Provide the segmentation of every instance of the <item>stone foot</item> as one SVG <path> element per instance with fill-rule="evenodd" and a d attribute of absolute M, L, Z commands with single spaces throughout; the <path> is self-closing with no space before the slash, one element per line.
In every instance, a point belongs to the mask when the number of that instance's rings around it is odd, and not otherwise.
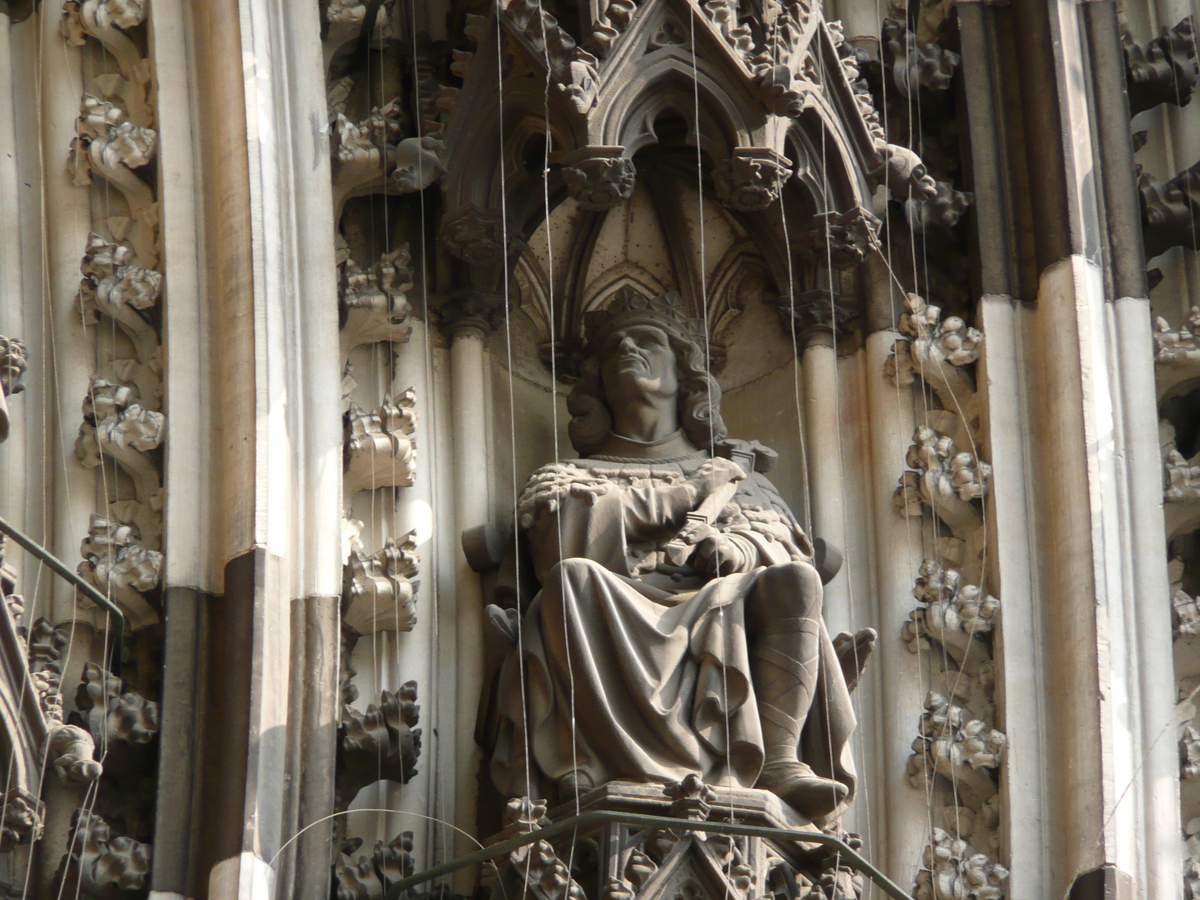
<path fill-rule="evenodd" d="M 767 761 L 755 786 L 774 793 L 800 813 L 811 819 L 819 819 L 832 813 L 848 796 L 848 787 L 839 782 L 816 775 L 809 766 L 794 760 Z"/>

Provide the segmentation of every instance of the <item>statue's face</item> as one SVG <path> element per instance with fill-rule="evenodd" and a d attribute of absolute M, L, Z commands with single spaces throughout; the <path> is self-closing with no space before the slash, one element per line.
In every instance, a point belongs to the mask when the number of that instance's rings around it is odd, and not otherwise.
<path fill-rule="evenodd" d="M 607 338 L 601 350 L 601 377 L 610 407 L 622 397 L 630 395 L 669 397 L 678 393 L 678 386 L 676 357 L 665 330 L 650 325 L 633 325 L 615 332 Z"/>

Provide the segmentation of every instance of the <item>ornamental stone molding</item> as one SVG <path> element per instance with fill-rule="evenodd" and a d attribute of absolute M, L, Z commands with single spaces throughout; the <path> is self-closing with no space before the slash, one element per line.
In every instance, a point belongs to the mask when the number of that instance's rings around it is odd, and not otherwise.
<path fill-rule="evenodd" d="M 102 765 L 94 759 L 95 743 L 92 734 L 77 725 L 64 725 L 54 729 L 51 734 L 48 747 L 47 758 L 53 765 L 57 775 L 64 784 L 83 785 L 90 784 L 99 778 L 103 770 Z"/>
<path fill-rule="evenodd" d="M 416 440 L 413 434 L 416 427 L 415 390 L 409 389 L 394 398 L 386 398 L 381 406 L 368 412 L 353 404 L 344 418 L 344 458 L 343 497 L 347 507 L 359 491 L 388 487 L 412 486 L 416 468 Z"/>
<path fill-rule="evenodd" d="M 107 900 L 116 891 L 144 890 L 150 873 L 152 847 L 128 837 L 114 835 L 111 828 L 101 817 L 79 808 L 73 815 L 67 853 L 62 858 L 57 876 L 57 888 L 65 896 L 83 897 L 92 900 Z"/>
<path fill-rule="evenodd" d="M 0 793 L 0 853 L 6 853 L 18 847 L 32 844 L 41 837 L 44 825 L 44 806 L 37 796 L 21 788 L 16 788 Z"/>
<path fill-rule="evenodd" d="M 767 148 L 744 147 L 736 149 L 728 161 L 713 170 L 713 177 L 718 200 L 724 205 L 740 212 L 761 212 L 778 200 L 782 185 L 792 176 L 792 167 L 789 160 L 774 150 Z"/>
<path fill-rule="evenodd" d="M 911 651 L 915 653 L 931 649 L 931 641 L 947 649 L 958 666 L 965 671 L 976 672 L 982 659 L 990 659 L 990 651 L 983 638 L 991 633 L 1000 608 L 999 600 L 982 592 L 979 586 L 965 583 L 957 570 L 945 568 L 935 560 L 927 559 L 922 562 L 913 592 L 914 597 L 923 605 L 910 613 L 910 621 L 905 623 L 902 634 Z"/>
<path fill-rule="evenodd" d="M 908 777 L 913 787 L 926 791 L 928 780 L 937 774 L 949 781 L 969 808 L 977 809 L 997 794 L 995 771 L 1000 765 L 1007 742 L 1006 736 L 972 715 L 970 710 L 953 704 L 941 694 L 930 692 L 925 699 L 925 711 L 920 718 L 918 736 L 913 745 L 914 754 L 909 760 Z"/>
<path fill-rule="evenodd" d="M 623 147 L 587 147 L 561 158 L 562 173 L 570 193 L 582 209 L 599 211 L 611 209 L 625 202 L 632 196 L 636 181 L 636 170 L 633 160 L 625 157 Z"/>

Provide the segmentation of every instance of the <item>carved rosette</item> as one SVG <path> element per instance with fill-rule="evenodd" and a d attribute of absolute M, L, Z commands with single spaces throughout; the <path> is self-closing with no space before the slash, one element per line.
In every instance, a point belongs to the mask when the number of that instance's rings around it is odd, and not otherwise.
<path fill-rule="evenodd" d="M 735 148 L 730 160 L 712 170 L 718 200 L 725 206 L 741 212 L 759 212 L 765 210 L 778 199 L 783 185 L 792 175 L 792 166 L 788 159 L 770 148 Z"/>
<path fill-rule="evenodd" d="M 588 147 L 562 158 L 563 176 L 571 196 L 578 202 L 581 208 L 589 210 L 607 210 L 619 205 L 632 196 L 636 181 L 636 169 L 632 159 L 624 157 L 624 147 Z"/>

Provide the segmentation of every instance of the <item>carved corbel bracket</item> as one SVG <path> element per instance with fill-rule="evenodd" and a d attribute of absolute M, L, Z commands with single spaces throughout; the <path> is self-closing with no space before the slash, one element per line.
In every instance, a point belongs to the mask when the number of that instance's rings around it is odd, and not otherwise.
<path fill-rule="evenodd" d="M 416 426 L 415 391 L 410 388 L 394 399 L 387 398 L 381 407 L 368 412 L 353 404 L 344 418 L 344 463 L 343 496 L 348 506 L 359 491 L 388 487 L 412 486 L 416 465 L 416 439 L 412 436 Z"/>
<path fill-rule="evenodd" d="M 416 596 L 420 583 L 415 580 L 419 570 L 419 557 L 416 552 L 415 530 L 402 537 L 400 544 L 389 537 L 383 548 L 372 556 L 357 550 L 351 551 L 349 562 L 344 566 L 343 589 L 343 623 L 362 635 L 385 631 L 408 632 L 416 625 Z"/>
<path fill-rule="evenodd" d="M 130 745 L 150 743 L 158 733 L 160 718 L 158 705 L 131 691 L 122 691 L 123 681 L 90 662 L 85 664 L 80 684 L 76 693 L 76 707 L 86 718 L 88 730 L 103 746 L 112 740 L 119 740 Z"/>
<path fill-rule="evenodd" d="M 713 176 L 717 198 L 725 206 L 743 212 L 758 212 L 766 209 L 779 199 L 783 184 L 791 177 L 793 171 L 790 161 L 784 156 L 771 148 L 742 147 L 734 150 L 729 160 L 713 169 Z"/>
<path fill-rule="evenodd" d="M 402 685 L 398 693 L 382 692 L 380 706 L 369 705 L 365 713 L 348 706 L 343 707 L 339 742 L 336 809 L 345 810 L 361 789 L 382 779 L 404 784 L 417 774 L 416 765 L 421 747 L 421 729 L 416 727 L 419 720 L 419 707 L 417 703 L 417 682 L 411 680 Z"/>
<path fill-rule="evenodd" d="M 81 554 L 85 559 L 76 567 L 80 576 L 117 602 L 126 613 L 131 628 L 135 630 L 159 622 L 158 612 L 144 596 L 159 586 L 164 555 L 139 544 L 140 535 L 136 526 L 119 521 L 114 518 L 93 513 L 90 520 L 88 537 L 81 544 Z"/>
<path fill-rule="evenodd" d="M 381 257 L 375 265 L 364 271 L 348 258 L 342 267 L 339 300 L 339 310 L 341 322 L 341 349 L 343 358 L 356 346 L 387 341 L 395 343 L 407 342 L 411 334 L 411 326 L 407 324 L 411 312 L 406 296 L 413 286 L 409 247 L 405 244 Z"/>
<path fill-rule="evenodd" d="M 633 160 L 625 157 L 623 147 L 615 146 L 610 147 L 592 146 L 564 155 L 558 160 L 562 166 L 562 173 L 570 194 L 579 204 L 581 208 L 589 210 L 608 210 L 620 205 L 632 196 L 636 181 L 636 170 Z"/>
<path fill-rule="evenodd" d="M 150 62 L 143 58 L 135 43 L 123 32 L 142 23 L 147 17 L 148 3 L 143 0 L 67 0 L 63 5 L 62 34 L 67 43 L 76 46 L 85 46 L 85 36 L 90 36 L 101 42 L 117 61 L 123 76 L 104 75 L 99 77 L 112 89 L 110 95 L 119 95 L 129 111 L 131 120 L 138 126 L 149 127 L 155 122 L 151 97 L 153 86 Z"/>
<path fill-rule="evenodd" d="M 939 828 L 934 828 L 932 842 L 925 848 L 923 860 L 924 866 L 917 874 L 914 896 L 923 900 L 957 900 L 969 896 L 975 900 L 1004 900 L 1009 872 L 1005 867 L 994 862 L 986 854 L 973 852 L 968 843 Z"/>
<path fill-rule="evenodd" d="M 944 568 L 937 560 L 925 559 L 922 564 L 913 591 L 914 597 L 924 605 L 912 611 L 901 633 L 913 653 L 930 649 L 930 641 L 935 641 L 944 648 L 960 669 L 968 675 L 976 675 L 982 662 L 991 659 L 991 651 L 984 639 L 993 629 L 994 622 L 999 613 L 1000 600 L 986 594 L 976 585 L 965 583 L 957 569 Z"/>
<path fill-rule="evenodd" d="M 880 220 L 869 211 L 860 207 L 856 207 L 843 212 L 833 211 L 816 215 L 800 237 L 802 253 L 819 266 L 828 266 L 837 270 L 851 269 L 861 263 L 868 254 L 879 248 Z"/>
<path fill-rule="evenodd" d="M 1162 103 L 1183 107 L 1189 103 L 1194 90 L 1198 72 L 1192 19 L 1189 15 L 1173 26 L 1164 26 L 1160 36 L 1139 44 L 1128 31 L 1127 22 L 1122 21 L 1122 40 L 1126 69 L 1126 79 L 1131 117 Z"/>
<path fill-rule="evenodd" d="M 126 891 L 145 890 L 149 874 L 152 855 L 152 846 L 123 836 L 114 836 L 109 826 L 100 816 L 92 814 L 87 809 L 77 809 L 73 815 L 67 854 L 63 857 L 56 875 L 56 888 L 63 896 L 84 897 L 90 900 L 105 900 L 113 895 L 114 890 Z"/>
<path fill-rule="evenodd" d="M 856 298 L 846 296 L 836 289 L 818 290 L 796 293 L 793 301 L 786 296 L 768 295 L 763 298 L 768 304 L 776 306 L 781 321 L 785 328 L 794 330 L 803 347 L 808 336 L 833 333 L 840 338 L 850 335 L 850 325 L 861 313 L 861 305 Z"/>

